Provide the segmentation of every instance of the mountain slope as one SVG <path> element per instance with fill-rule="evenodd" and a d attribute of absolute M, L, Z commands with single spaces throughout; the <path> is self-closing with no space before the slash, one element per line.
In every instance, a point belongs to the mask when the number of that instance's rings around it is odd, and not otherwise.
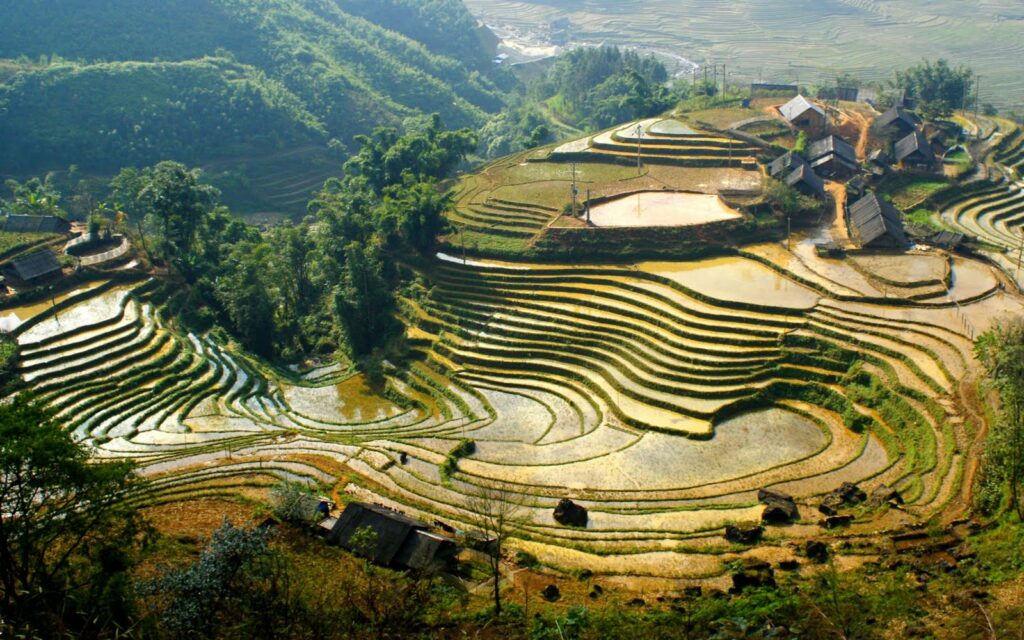
<path fill-rule="evenodd" d="M 503 87 L 481 72 L 490 56 L 475 30 L 475 22 L 457 0 L 436 0 L 416 6 L 409 0 L 389 0 L 378 7 L 350 0 L 71 0 L 0 0 L 0 27 L 0 71 L 0 131 L 12 142 L 0 155 L 0 174 L 22 174 L 78 164 L 88 171 L 109 171 L 125 164 L 147 164 L 166 157 L 202 164 L 230 157 L 274 152 L 313 145 L 346 149 L 355 137 L 382 125 L 398 126 L 407 117 L 438 112 L 449 127 L 477 126 L 503 106 Z M 396 19 L 403 8 L 416 11 L 417 21 Z"/>

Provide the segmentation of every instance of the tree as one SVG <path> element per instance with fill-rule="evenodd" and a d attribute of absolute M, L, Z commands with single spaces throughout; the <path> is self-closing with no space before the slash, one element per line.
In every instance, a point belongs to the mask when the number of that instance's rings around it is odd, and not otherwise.
<path fill-rule="evenodd" d="M 1001 485 L 1009 493 L 1009 508 L 1015 512 L 1020 520 L 1024 521 L 1024 501 L 1020 498 L 1024 488 L 1024 319 L 1016 318 L 1001 323 L 979 338 L 976 347 L 976 354 L 986 371 L 992 388 L 998 392 L 1001 404 L 997 423 L 992 427 L 986 444 L 984 477 Z"/>
<path fill-rule="evenodd" d="M 124 500 L 141 485 L 129 463 L 90 461 L 88 451 L 76 444 L 58 423 L 53 412 L 23 393 L 0 407 L 0 597 L 0 618 L 19 630 L 48 635 L 96 636 L 113 629 L 129 627 L 133 622 L 132 600 L 129 593 L 127 575 L 144 526 L 141 516 Z"/>
<path fill-rule="evenodd" d="M 54 177 L 52 173 L 47 175 L 42 179 L 35 177 L 21 183 L 11 179 L 6 181 L 5 185 L 13 196 L 5 203 L 12 213 L 20 215 L 67 217 L 59 205 L 61 196 L 54 182 Z"/>
<path fill-rule="evenodd" d="M 147 594 L 162 594 L 171 598 L 160 617 L 164 627 L 173 637 L 190 638 L 214 638 L 222 627 L 239 621 L 252 623 L 251 607 L 246 606 L 257 594 L 260 586 L 277 567 L 264 561 L 270 558 L 269 529 L 249 530 L 237 527 L 225 519 L 195 563 L 180 570 L 170 572 L 143 586 L 143 592 Z"/>
<path fill-rule="evenodd" d="M 496 616 L 501 614 L 501 593 L 500 586 L 502 557 L 505 544 L 514 531 L 523 521 L 526 510 L 526 504 L 522 495 L 518 493 L 509 485 L 498 484 L 481 488 L 469 499 L 468 508 L 472 514 L 471 523 L 484 544 L 493 580 L 494 611 Z"/>
<path fill-rule="evenodd" d="M 953 110 L 966 108 L 967 100 L 974 76 L 973 71 L 966 67 L 952 67 L 946 60 L 940 59 L 935 62 L 925 61 L 916 66 L 897 73 L 893 85 L 894 89 L 906 92 L 908 97 L 915 99 L 919 110 L 928 118 L 944 117 L 950 115 Z"/>
<path fill-rule="evenodd" d="M 380 342 L 381 337 L 391 334 L 389 329 L 395 322 L 391 315 L 394 304 L 394 294 L 383 272 L 383 265 L 379 248 L 373 245 L 367 247 L 353 241 L 345 249 L 345 271 L 342 284 L 337 287 L 334 299 L 334 306 L 336 313 L 346 328 L 351 346 L 357 355 L 368 355 Z"/>
<path fill-rule="evenodd" d="M 220 193 L 212 186 L 200 184 L 201 172 L 197 169 L 189 169 L 180 163 L 165 161 L 156 165 L 152 170 L 143 174 L 139 185 L 140 189 L 136 199 L 157 222 L 162 231 L 161 244 L 165 260 L 176 268 L 187 282 L 194 283 L 196 272 L 196 257 L 197 233 L 217 204 Z"/>

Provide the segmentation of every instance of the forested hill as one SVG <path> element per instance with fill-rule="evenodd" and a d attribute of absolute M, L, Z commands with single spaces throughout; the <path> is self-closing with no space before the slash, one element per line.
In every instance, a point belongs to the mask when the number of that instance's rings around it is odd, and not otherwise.
<path fill-rule="evenodd" d="M 502 106 L 507 79 L 490 68 L 492 52 L 460 0 L 0 0 L 0 140 L 0 175 L 26 175 L 76 164 L 86 171 L 108 173 L 126 165 L 149 164 L 165 158 L 230 169 L 232 158 L 321 158 L 333 147 L 336 161 L 350 148 L 354 136 L 384 125 L 398 125 L 407 117 L 438 112 L 449 127 L 479 126 Z M 265 177 L 241 172 L 236 181 L 242 185 Z M 266 207 L 255 194 L 250 208 Z M 259 168 L 258 173 L 273 173 L 273 166 Z"/>

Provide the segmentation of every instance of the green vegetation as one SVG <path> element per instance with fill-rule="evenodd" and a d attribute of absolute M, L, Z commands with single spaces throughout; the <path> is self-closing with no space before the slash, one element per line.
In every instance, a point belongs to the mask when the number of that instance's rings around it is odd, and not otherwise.
<path fill-rule="evenodd" d="M 931 197 L 950 186 L 950 182 L 936 176 L 918 175 L 907 173 L 893 173 L 880 183 L 877 190 L 886 197 L 897 207 L 902 210 L 907 210 L 924 203 Z"/>
<path fill-rule="evenodd" d="M 174 288 L 172 306 L 189 326 L 205 332 L 216 322 L 229 329 L 247 349 L 261 356 L 292 362 L 308 354 L 362 357 L 388 345 L 396 335 L 393 290 L 403 285 L 398 263 L 430 248 L 444 225 L 442 214 L 449 202 L 436 186 L 475 146 L 475 136 L 469 131 L 444 132 L 436 115 L 405 136 L 392 129 L 378 129 L 372 137 L 359 137 L 362 148 L 344 167 L 345 178 L 330 180 L 310 206 L 311 222 L 276 227 L 264 233 L 233 218 L 218 202 L 218 191 L 202 183 L 199 171 L 168 161 L 140 171 L 125 169 L 111 183 L 111 201 L 140 226 L 140 241 L 151 259 L 169 265 L 185 286 Z"/>
<path fill-rule="evenodd" d="M 974 72 L 965 66 L 953 67 L 944 58 L 933 62 L 927 60 L 916 66 L 896 73 L 893 85 L 896 89 L 906 91 L 907 96 L 917 101 L 917 107 L 925 117 L 929 119 L 951 115 L 954 110 L 963 108 L 974 79 Z"/>
<path fill-rule="evenodd" d="M 75 443 L 54 416 L 54 412 L 22 394 L 0 408 L 0 558 L 0 632 L 35 637 L 40 633 L 50 636 L 99 637 L 132 626 L 135 614 L 128 573 L 134 554 L 142 542 L 142 522 L 137 511 L 126 500 L 139 486 L 130 463 L 90 461 L 89 452 Z"/>
<path fill-rule="evenodd" d="M 592 130 L 599 130 L 634 119 L 652 116 L 667 110 L 677 101 L 663 85 L 668 79 L 666 68 L 652 57 L 643 57 L 632 51 L 622 51 L 616 47 L 577 48 L 561 57 L 552 67 L 545 78 L 532 89 L 540 99 L 548 100 L 553 111 L 559 116 L 579 126 Z"/>
<path fill-rule="evenodd" d="M 18 6 L 0 25 L 0 58 L 7 58 L 0 81 L 0 173 L 22 175 L 80 165 L 83 171 L 112 173 L 124 166 L 145 166 L 170 157 L 193 166 L 229 161 L 218 170 L 235 204 L 265 207 L 274 179 L 249 166 L 252 162 L 278 156 L 277 168 L 284 173 L 295 162 L 294 151 L 310 148 L 344 157 L 358 136 L 381 126 L 400 127 L 407 118 L 437 112 L 452 126 L 478 126 L 504 106 L 504 93 L 514 82 L 502 69 L 491 70 L 489 53 L 477 34 L 475 23 L 460 2 L 390 3 L 278 0 L 269 2 L 196 0 L 171 5 L 153 0 L 104 2 L 47 0 Z M 269 202 L 296 215 L 320 183 L 295 185 L 306 196 L 300 203 L 283 197 Z"/>
<path fill-rule="evenodd" d="M 982 506 L 990 511 L 1000 507 L 1006 495 L 1007 507 L 1024 522 L 1024 403 L 1024 321 L 1018 318 L 1004 322 L 978 339 L 977 354 L 989 376 L 991 387 L 999 395 L 999 409 L 996 421 L 986 442 L 985 467 L 979 500 Z"/>

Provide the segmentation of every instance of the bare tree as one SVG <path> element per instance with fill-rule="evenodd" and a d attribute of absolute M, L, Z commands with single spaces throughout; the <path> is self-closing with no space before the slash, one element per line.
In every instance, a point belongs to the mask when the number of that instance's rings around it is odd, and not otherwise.
<path fill-rule="evenodd" d="M 483 548 L 488 558 L 494 582 L 493 593 L 496 616 L 501 614 L 501 603 L 500 584 L 502 555 L 506 542 L 516 528 L 524 524 L 527 508 L 526 497 L 504 482 L 479 488 L 468 502 L 468 509 L 473 513 L 471 523 L 483 542 Z"/>

